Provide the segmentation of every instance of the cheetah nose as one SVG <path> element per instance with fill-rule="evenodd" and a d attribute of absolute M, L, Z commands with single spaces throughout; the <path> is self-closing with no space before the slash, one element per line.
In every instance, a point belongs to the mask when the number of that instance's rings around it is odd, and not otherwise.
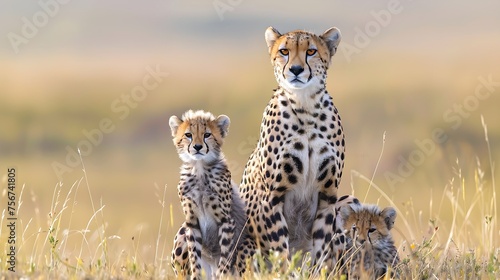
<path fill-rule="evenodd" d="M 291 66 L 289 70 L 295 75 L 297 76 L 304 71 L 304 68 L 302 66 L 298 65 L 294 65 L 292 66 Z"/>
<path fill-rule="evenodd" d="M 199 152 L 202 148 L 203 146 L 200 144 L 195 144 L 193 147 L 195 150 Z"/>

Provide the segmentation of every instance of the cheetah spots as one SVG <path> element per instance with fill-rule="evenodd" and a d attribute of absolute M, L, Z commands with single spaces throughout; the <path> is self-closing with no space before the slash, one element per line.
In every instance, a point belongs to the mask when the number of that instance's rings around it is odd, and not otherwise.
<path fill-rule="evenodd" d="M 323 230 L 321 229 L 318 230 L 313 233 L 313 239 L 324 239 L 325 235 Z"/>
<path fill-rule="evenodd" d="M 273 217 L 275 222 L 277 221 L 281 221 L 282 217 L 280 212 L 276 212 L 274 215 L 274 217 Z"/>
<path fill-rule="evenodd" d="M 326 189 L 330 187 L 331 187 L 331 186 L 333 183 L 334 182 L 330 179 L 325 183 L 324 188 Z"/>
<path fill-rule="evenodd" d="M 292 159 L 296 168 L 297 168 L 298 172 L 302 174 L 303 170 L 303 166 L 302 162 L 299 158 L 295 156 L 291 156 Z"/>
<path fill-rule="evenodd" d="M 327 202 L 327 203 L 332 205 L 336 203 L 337 199 L 336 195 L 330 196 L 329 196 L 322 192 L 320 192 L 318 197 L 319 199 Z"/>
<path fill-rule="evenodd" d="M 225 238 L 221 240 L 221 245 L 225 246 L 229 246 L 230 244 L 230 240 Z"/>
<path fill-rule="evenodd" d="M 320 150 L 319 153 L 322 154 L 323 154 L 328 151 L 328 147 L 327 146 L 323 146 Z"/>
<path fill-rule="evenodd" d="M 285 186 L 280 186 L 275 190 L 278 192 L 285 192 L 288 188 Z"/>
<path fill-rule="evenodd" d="M 281 182 L 282 178 L 282 176 L 279 172 L 279 175 L 278 173 L 275 179 L 277 183 Z"/>
<path fill-rule="evenodd" d="M 183 227 L 179 230 L 179 235 L 185 235 L 186 231 L 186 229 L 187 228 Z"/>
<path fill-rule="evenodd" d="M 328 225 L 332 225 L 334 221 L 334 215 L 332 213 L 328 213 L 325 219 L 325 224 Z"/>
<path fill-rule="evenodd" d="M 339 203 L 349 198 L 350 197 L 352 196 L 349 195 L 344 195 L 340 197 L 337 202 Z M 357 198 L 353 198 L 356 200 L 357 200 Z M 356 203 L 355 201 L 354 203 Z"/>
<path fill-rule="evenodd" d="M 327 233 L 324 238 L 325 243 L 328 244 L 332 239 L 332 235 L 331 233 Z"/>
<path fill-rule="evenodd" d="M 272 207 L 281 203 L 284 202 L 284 195 L 282 195 L 278 197 L 278 196 L 273 197 L 273 199 L 271 201 L 271 207 Z"/>
<path fill-rule="evenodd" d="M 345 241 L 345 239 L 343 235 L 340 235 L 339 237 L 335 239 L 334 243 L 336 246 L 340 246 L 339 245 L 344 243 Z"/>
<path fill-rule="evenodd" d="M 302 108 L 296 108 L 295 111 L 297 114 L 305 114 L 308 112 Z M 302 126 L 303 124 L 302 122 L 299 118 L 299 122 L 301 123 Z"/>
<path fill-rule="evenodd" d="M 328 173 L 328 170 L 325 170 L 324 172 L 319 175 L 317 179 L 319 180 L 317 181 L 323 181 L 326 177 Z"/>
<path fill-rule="evenodd" d="M 175 256 L 180 256 L 183 252 L 182 248 L 180 247 L 179 247 L 175 249 Z"/>
<path fill-rule="evenodd" d="M 330 158 L 325 158 L 321 164 L 319 168 L 319 171 L 322 171 L 330 162 Z M 326 148 L 325 146 L 324 148 Z"/>
<path fill-rule="evenodd" d="M 299 151 L 302 151 L 304 149 L 304 145 L 300 142 L 296 142 L 295 144 L 294 142 L 294 148 Z"/>
<path fill-rule="evenodd" d="M 279 236 L 277 232 L 276 231 L 272 231 L 274 232 L 271 232 L 271 240 L 275 242 L 279 241 Z"/>
<path fill-rule="evenodd" d="M 321 251 L 317 251 L 316 255 L 316 259 L 320 259 L 321 255 Z"/>
<path fill-rule="evenodd" d="M 270 228 L 272 227 L 272 222 L 270 218 L 265 218 L 265 222 L 267 227 Z"/>

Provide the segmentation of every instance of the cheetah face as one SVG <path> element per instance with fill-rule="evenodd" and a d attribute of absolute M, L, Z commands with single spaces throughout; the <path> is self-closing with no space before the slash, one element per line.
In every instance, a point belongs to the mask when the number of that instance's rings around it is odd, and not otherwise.
<path fill-rule="evenodd" d="M 339 211 L 342 219 L 344 228 L 356 247 L 362 246 L 366 246 L 365 244 L 375 245 L 379 242 L 387 238 L 391 238 L 390 230 L 393 228 L 396 216 L 396 212 L 394 208 L 390 207 L 380 210 L 376 205 L 349 205 L 344 207 Z"/>
<path fill-rule="evenodd" d="M 187 111 L 180 120 L 176 115 L 170 118 L 169 123 L 172 133 L 174 145 L 176 146 L 179 156 L 184 162 L 189 163 L 201 162 L 210 163 L 215 160 L 219 159 L 223 140 L 227 134 L 230 121 L 227 116 L 221 115 L 216 118 L 210 113 L 199 111 Z"/>
<path fill-rule="evenodd" d="M 294 31 L 281 35 L 274 27 L 270 27 L 265 31 L 265 36 L 276 78 L 280 85 L 290 92 L 295 92 L 302 89 L 311 89 L 307 91 L 317 91 L 325 86 L 326 74 L 330 61 L 336 50 L 341 38 L 340 31 L 334 27 L 327 30 L 323 35 L 319 36 L 309 32 L 301 31 Z"/>

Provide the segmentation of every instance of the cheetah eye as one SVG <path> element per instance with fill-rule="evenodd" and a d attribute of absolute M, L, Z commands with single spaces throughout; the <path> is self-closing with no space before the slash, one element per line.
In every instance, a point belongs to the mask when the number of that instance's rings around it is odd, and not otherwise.
<path fill-rule="evenodd" d="M 186 137 L 190 139 L 192 138 L 192 134 L 190 133 L 186 133 L 184 134 L 185 136 Z"/>
<path fill-rule="evenodd" d="M 316 54 L 317 50 L 315 49 L 308 49 L 307 52 L 306 52 L 308 56 L 312 56 L 312 55 Z"/>
<path fill-rule="evenodd" d="M 211 133 L 205 133 L 204 136 L 204 138 L 209 138 L 211 135 Z"/>
<path fill-rule="evenodd" d="M 369 233 L 374 233 L 372 232 L 376 231 L 376 228 L 373 227 L 368 230 Z"/>
<path fill-rule="evenodd" d="M 287 56 L 289 54 L 289 50 L 287 49 L 280 49 L 279 51 L 282 55 Z"/>

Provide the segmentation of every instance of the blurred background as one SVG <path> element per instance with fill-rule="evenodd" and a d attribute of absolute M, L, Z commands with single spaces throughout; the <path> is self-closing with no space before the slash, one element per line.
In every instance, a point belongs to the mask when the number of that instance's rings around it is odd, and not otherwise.
<path fill-rule="evenodd" d="M 398 222 L 398 244 L 424 238 L 435 221 L 441 227 L 449 227 L 451 217 L 447 194 L 463 197 L 464 205 L 482 187 L 491 194 L 493 170 L 497 171 L 500 157 L 500 127 L 498 123 L 500 100 L 500 1 L 344 1 L 282 2 L 233 0 L 195 1 L 77 1 L 40 0 L 36 1 L 3 1 L 0 5 L 0 151 L 0 177 L 5 187 L 7 167 L 17 167 L 17 195 L 22 199 L 18 233 L 29 245 L 48 231 L 51 214 L 68 198 L 70 206 L 63 217 L 73 219 L 60 223 L 61 230 L 71 228 L 66 242 L 82 239 L 77 231 L 86 228 L 95 211 L 103 205 L 102 218 L 106 236 L 120 236 L 108 242 L 118 257 L 134 255 L 147 263 L 153 259 L 160 233 L 162 251 L 169 252 L 173 235 L 183 218 L 176 190 L 180 163 L 171 140 L 168 118 L 190 109 L 202 109 L 231 117 L 230 133 L 223 149 L 230 163 L 234 180 L 239 182 L 247 159 L 256 144 L 263 111 L 276 85 L 264 38 L 265 28 L 273 26 L 282 32 L 303 29 L 320 34 L 334 25 L 342 31 L 342 42 L 330 68 L 327 88 L 342 116 L 347 146 L 346 162 L 339 194 L 354 194 L 367 202 L 396 206 L 409 223 Z M 32 254 L 36 246 L 26 245 L 20 249 L 19 256 Z M 488 126 L 489 152 L 480 116 Z M 69 259 L 75 254 L 69 246 L 65 254 Z M 2 210 L 7 203 L 3 186 Z"/>

